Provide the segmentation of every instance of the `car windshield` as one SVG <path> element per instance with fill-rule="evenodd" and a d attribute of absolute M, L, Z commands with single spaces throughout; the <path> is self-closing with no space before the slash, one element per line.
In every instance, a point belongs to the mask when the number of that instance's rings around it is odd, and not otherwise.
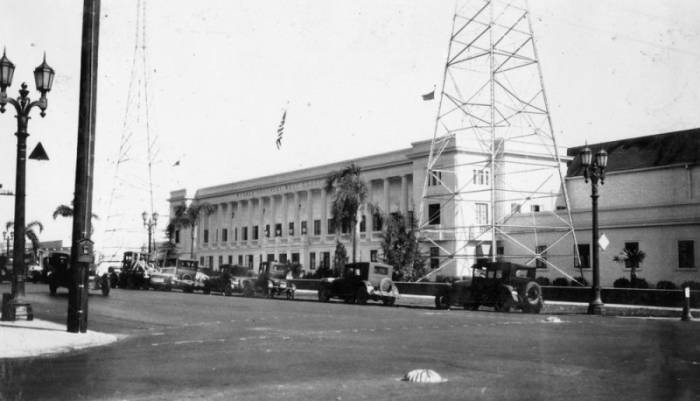
<path fill-rule="evenodd" d="M 161 273 L 166 274 L 175 274 L 176 270 L 176 268 L 172 267 L 161 268 Z"/>
<path fill-rule="evenodd" d="M 374 274 L 379 275 L 388 275 L 388 268 L 384 266 L 374 266 Z"/>
<path fill-rule="evenodd" d="M 528 271 L 524 269 L 519 269 L 515 271 L 515 277 L 522 278 L 527 278 L 528 276 Z"/>

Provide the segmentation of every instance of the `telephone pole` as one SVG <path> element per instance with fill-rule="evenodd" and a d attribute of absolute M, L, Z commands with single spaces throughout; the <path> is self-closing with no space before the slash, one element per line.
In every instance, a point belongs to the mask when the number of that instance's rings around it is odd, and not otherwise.
<path fill-rule="evenodd" d="M 74 202 L 74 212 L 72 234 L 71 261 L 73 280 L 69 290 L 69 297 L 67 323 L 67 332 L 87 332 L 88 301 L 88 272 L 90 264 L 94 261 L 91 237 L 91 224 L 96 111 L 99 34 L 100 0 L 84 0 L 83 15 L 79 112 Z"/>

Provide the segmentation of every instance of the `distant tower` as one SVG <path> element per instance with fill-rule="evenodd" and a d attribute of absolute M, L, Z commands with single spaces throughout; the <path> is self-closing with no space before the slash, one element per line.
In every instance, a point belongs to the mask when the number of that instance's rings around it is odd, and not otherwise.
<path fill-rule="evenodd" d="M 167 193 L 160 191 L 157 184 L 154 190 L 154 180 L 156 165 L 156 158 L 158 154 L 158 137 L 153 132 L 150 110 L 149 87 L 151 69 L 148 64 L 146 11 L 146 0 L 137 0 L 135 6 L 135 26 L 129 83 L 127 89 L 124 116 L 120 126 L 113 124 L 109 130 L 121 130 L 118 147 L 112 147 L 108 152 L 110 165 L 103 168 L 112 170 L 112 181 L 102 183 L 102 187 L 98 192 L 101 196 L 99 200 L 101 208 L 97 213 L 99 218 L 96 222 L 99 228 L 96 245 L 108 260 L 120 259 L 123 250 L 141 251 L 147 248 L 147 234 L 142 217 L 144 211 L 150 217 L 156 210 L 154 199 L 167 199 Z M 164 229 L 168 221 L 160 222 L 156 229 Z"/>
<path fill-rule="evenodd" d="M 550 267 L 564 272 L 546 256 L 552 247 L 568 236 L 576 243 L 562 169 L 565 165 L 561 158 L 554 134 L 526 1 L 471 0 L 457 2 L 435 125 L 426 171 L 419 214 L 421 237 L 430 248 L 433 267 L 438 259 L 441 275 L 470 275 L 470 267 L 478 258 L 501 259 Z"/>

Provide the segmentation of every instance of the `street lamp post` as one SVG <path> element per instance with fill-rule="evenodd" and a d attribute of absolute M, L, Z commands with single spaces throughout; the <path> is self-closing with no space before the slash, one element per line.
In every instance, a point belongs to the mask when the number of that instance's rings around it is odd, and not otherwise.
<path fill-rule="evenodd" d="M 150 259 L 152 249 L 155 249 L 155 245 L 151 249 L 153 235 L 157 222 L 159 216 L 157 212 L 153 212 L 150 217 L 145 210 L 142 215 L 144 226 L 147 230 L 148 234 L 148 254 Z"/>
<path fill-rule="evenodd" d="M 593 274 L 592 293 L 592 298 L 588 308 L 588 314 L 597 315 L 603 314 L 604 310 L 604 304 L 601 298 L 599 255 L 599 250 L 598 239 L 599 235 L 598 228 L 598 180 L 603 186 L 605 177 L 605 171 L 607 163 L 608 155 L 604 149 L 600 149 L 595 155 L 594 159 L 590 148 L 586 147 L 581 154 L 582 165 L 584 168 L 584 176 L 586 184 L 590 178 L 592 189 L 591 195 L 592 203 L 592 248 L 593 252 L 592 263 Z"/>
<path fill-rule="evenodd" d="M 45 54 L 42 64 L 34 70 L 36 88 L 41 94 L 40 98 L 34 101 L 30 101 L 27 84 L 23 82 L 19 91 L 20 95 L 16 100 L 7 96 L 6 90 L 11 84 L 15 67 L 13 63 L 8 59 L 3 50 L 3 55 L 0 59 L 0 112 L 5 113 L 5 106 L 9 103 L 15 108 L 17 121 L 17 150 L 14 223 L 14 242 L 13 273 L 11 299 L 3 298 L 3 313 L 2 320 L 15 320 L 17 314 L 25 314 L 28 320 L 32 318 L 31 306 L 24 301 L 25 291 L 24 283 L 26 271 L 24 262 L 25 242 L 25 211 L 26 157 L 26 140 L 29 135 L 27 129 L 30 111 L 35 107 L 39 107 L 41 117 L 45 117 L 45 111 L 48 105 L 46 95 L 51 89 L 55 72 L 46 62 Z"/>

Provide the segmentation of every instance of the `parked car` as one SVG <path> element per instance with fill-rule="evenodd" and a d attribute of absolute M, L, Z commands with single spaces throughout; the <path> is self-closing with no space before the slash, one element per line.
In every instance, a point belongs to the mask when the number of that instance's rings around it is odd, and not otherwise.
<path fill-rule="evenodd" d="M 148 265 L 148 258 L 147 254 L 137 252 L 125 251 L 123 255 L 121 271 L 118 277 L 118 287 L 128 289 L 148 289 L 149 287 L 150 275 L 152 272 Z"/>
<path fill-rule="evenodd" d="M 318 299 L 322 302 L 327 302 L 332 298 L 341 298 L 347 303 L 367 304 L 367 300 L 380 301 L 387 305 L 393 305 L 399 297 L 399 291 L 391 279 L 393 267 L 386 264 L 371 262 L 347 263 L 342 277 L 334 278 L 323 278 L 320 283 L 318 294 Z"/>
<path fill-rule="evenodd" d="M 58 287 L 63 287 L 67 288 L 71 285 L 72 281 L 70 266 L 70 254 L 62 252 L 53 252 L 49 255 L 48 262 L 48 269 L 47 278 L 51 296 L 56 295 Z M 93 263 L 89 268 L 88 277 L 88 289 L 101 291 L 102 295 L 108 296 L 110 291 L 109 276 L 106 272 L 98 271 Z"/>
<path fill-rule="evenodd" d="M 177 258 L 164 260 L 159 270 L 150 274 L 149 285 L 151 288 L 168 291 L 174 289 L 178 289 L 184 292 L 193 292 L 197 286 L 195 280 L 198 268 L 198 261 L 189 259 Z"/>
<path fill-rule="evenodd" d="M 208 277 L 204 281 L 204 293 L 218 292 L 228 296 L 232 295 L 233 292 L 243 293 L 243 281 L 255 277 L 254 271 L 246 267 L 226 264 L 220 266 L 220 270 L 215 272 L 207 272 Z"/>
<path fill-rule="evenodd" d="M 27 266 L 27 270 L 28 278 L 31 282 L 36 283 L 42 280 L 43 278 L 43 268 L 37 263 L 32 263 Z"/>
<path fill-rule="evenodd" d="M 280 295 L 284 295 L 288 299 L 294 299 L 296 288 L 294 284 L 288 283 L 286 279 L 289 272 L 287 265 L 273 262 L 262 262 L 259 269 L 259 273 L 257 277 L 250 277 L 242 279 L 243 293 L 244 296 L 251 297 L 257 294 L 262 294 L 271 298 Z"/>
<path fill-rule="evenodd" d="M 120 265 L 113 265 L 108 267 L 108 273 L 110 280 L 110 286 L 111 288 L 115 288 L 118 286 L 120 274 L 121 274 L 122 268 Z"/>
<path fill-rule="evenodd" d="M 495 262 L 481 262 L 474 265 L 472 269 L 472 277 L 446 285 L 439 290 L 435 297 L 435 304 L 438 309 L 446 309 L 453 305 L 462 306 L 466 309 L 477 310 L 482 305 L 494 307 L 497 311 L 508 312 L 512 309 L 516 308 L 528 313 L 539 313 L 543 306 L 542 289 L 535 280 L 536 272 L 536 267 L 517 264 L 509 262 L 499 261 Z"/>

